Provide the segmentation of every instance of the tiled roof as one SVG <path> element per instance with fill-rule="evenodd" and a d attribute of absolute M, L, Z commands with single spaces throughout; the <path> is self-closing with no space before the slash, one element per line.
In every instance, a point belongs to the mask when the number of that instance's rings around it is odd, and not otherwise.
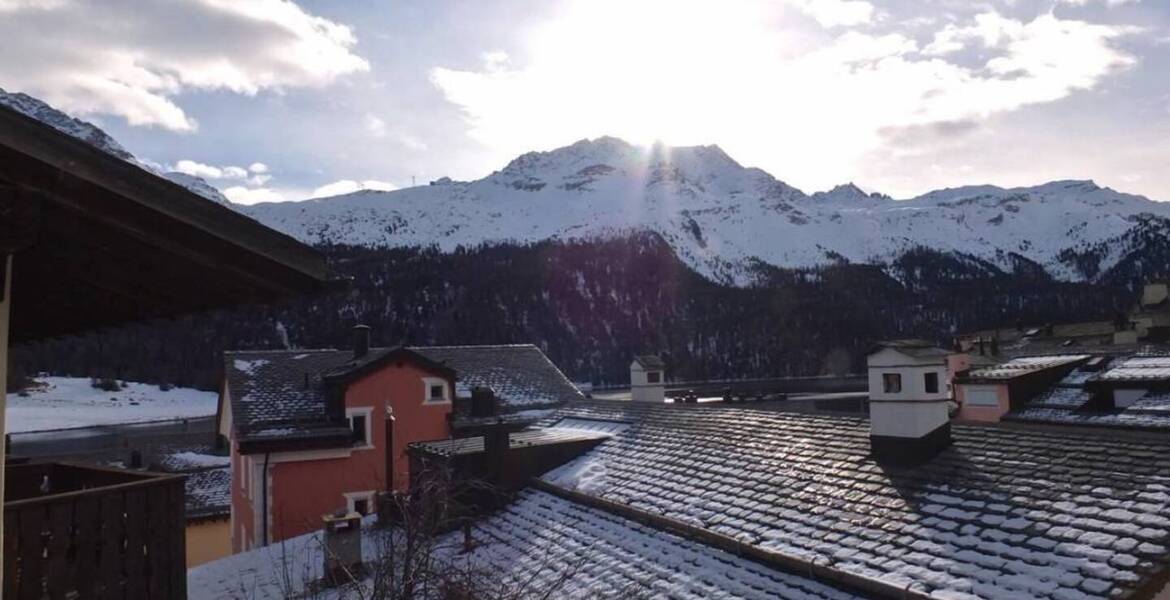
<path fill-rule="evenodd" d="M 225 352 L 225 371 L 231 402 L 233 424 L 241 436 L 250 435 L 264 436 L 266 432 L 278 431 L 280 435 L 310 432 L 326 422 L 326 404 L 321 375 L 350 361 L 353 352 L 334 350 L 279 350 L 265 351 Z"/>
<path fill-rule="evenodd" d="M 504 410 L 517 410 L 556 405 L 585 398 L 580 392 L 548 358 L 539 348 L 530 344 L 517 345 L 411 347 L 410 349 L 432 360 L 449 366 L 457 371 L 457 386 L 462 388 L 489 387 L 494 391 Z"/>
<path fill-rule="evenodd" d="M 1006 362 L 982 368 L 972 370 L 967 377 L 968 379 L 989 380 L 1005 380 L 1052 368 L 1065 366 L 1072 363 L 1088 359 L 1089 355 L 1081 354 L 1077 355 L 1054 355 L 1034 356 L 1015 358 Z"/>
<path fill-rule="evenodd" d="M 481 544 L 465 557 L 515 581 L 533 581 L 532 590 L 554 589 L 553 598 L 669 598 L 678 600 L 721 599 L 844 599 L 857 597 L 800 576 L 780 572 L 721 551 L 596 509 L 577 504 L 541 491 L 527 490 L 512 504 L 475 526 L 472 537 Z M 559 587 L 550 588 L 550 582 L 567 577 Z"/>
<path fill-rule="evenodd" d="M 514 432 L 509 435 L 509 448 L 514 449 L 563 443 L 604 439 L 610 437 L 609 433 L 598 431 L 591 431 L 552 427 Z M 414 443 L 412 447 L 442 455 L 465 455 L 484 452 L 484 438 L 480 436 L 474 436 Z"/>
<path fill-rule="evenodd" d="M 731 537 L 753 547 L 809 560 L 846 573 L 865 576 L 946 598 L 1124 598 L 1163 569 L 1170 557 L 1170 437 L 1152 435 L 1104 436 L 1089 432 L 1043 431 L 1026 427 L 953 425 L 954 445 L 922 465 L 899 468 L 877 464 L 870 455 L 868 422 L 862 419 L 793 414 L 736 407 L 589 402 L 560 409 L 559 417 L 631 420 L 633 424 L 581 457 L 544 476 L 546 482 Z"/>
<path fill-rule="evenodd" d="M 1140 355 L 1113 362 L 1110 367 L 1094 379 L 1101 381 L 1126 382 L 1170 382 L 1170 356 L 1158 355 L 1144 356 Z"/>
<path fill-rule="evenodd" d="M 290 350 L 225 352 L 225 372 L 232 402 L 233 422 L 241 436 L 254 439 L 337 434 L 337 428 L 327 421 L 324 376 L 336 375 L 376 360 L 394 348 L 372 348 L 365 358 L 354 362 L 351 350 Z M 567 401 L 583 399 L 582 395 L 536 346 L 530 345 L 508 345 L 504 346 L 461 346 L 408 348 L 425 358 L 455 369 L 458 387 L 488 386 L 494 390 L 504 410 L 517 410 L 557 405 Z"/>
<path fill-rule="evenodd" d="M 500 575 L 501 588 L 522 592 L 515 597 L 582 598 L 668 598 L 678 600 L 718 599 L 723 600 L 853 600 L 856 596 L 798 575 L 777 571 L 736 556 L 599 510 L 567 501 L 544 491 L 524 490 L 513 503 L 476 524 L 471 533 L 477 545 L 470 553 L 456 555 L 457 565 L 470 565 L 475 571 Z M 195 567 L 188 572 L 188 597 L 192 600 L 280 600 L 301 595 L 306 582 L 321 577 L 323 558 L 319 531 Z M 373 561 L 387 546 L 387 528 L 375 528 L 371 519 L 363 523 L 363 559 Z M 455 532 L 436 544 L 436 553 L 440 558 L 460 549 L 463 534 Z M 324 591 L 316 598 L 348 597 L 343 590 Z"/>
<path fill-rule="evenodd" d="M 230 494 L 231 474 L 230 467 L 220 467 L 187 472 L 185 485 L 186 509 L 186 517 L 191 518 L 202 518 L 214 516 L 225 516 L 230 514 Z"/>

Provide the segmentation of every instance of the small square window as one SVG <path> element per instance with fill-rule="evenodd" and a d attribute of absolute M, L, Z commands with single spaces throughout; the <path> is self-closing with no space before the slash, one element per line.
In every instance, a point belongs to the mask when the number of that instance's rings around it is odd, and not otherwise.
<path fill-rule="evenodd" d="M 441 384 L 432 384 L 430 387 L 429 399 L 433 400 L 443 400 L 444 396 L 445 386 Z"/>
<path fill-rule="evenodd" d="M 653 384 L 660 383 L 661 379 L 661 373 L 657 371 L 651 371 L 647 373 L 647 382 Z"/>
<path fill-rule="evenodd" d="M 358 499 L 353 502 L 354 507 L 353 511 L 365 516 L 370 514 L 369 499 Z"/>
<path fill-rule="evenodd" d="M 353 437 L 353 443 L 356 445 L 363 445 L 368 442 L 366 432 L 367 417 L 364 415 L 352 415 L 350 418 L 350 425 Z"/>
<path fill-rule="evenodd" d="M 883 381 L 883 389 L 885 393 L 900 393 L 902 389 L 901 375 L 897 373 L 885 373 L 882 375 Z"/>
<path fill-rule="evenodd" d="M 926 393 L 938 393 L 939 389 L 939 377 L 937 372 L 929 372 L 924 374 L 924 385 Z"/>

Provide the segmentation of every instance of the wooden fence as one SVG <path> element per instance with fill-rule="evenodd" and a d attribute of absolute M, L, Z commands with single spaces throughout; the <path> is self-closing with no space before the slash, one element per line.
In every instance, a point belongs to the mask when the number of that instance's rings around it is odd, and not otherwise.
<path fill-rule="evenodd" d="M 10 465 L 7 470 L 7 498 L 4 507 L 3 600 L 79 599 L 156 600 L 185 600 L 186 594 L 184 477 L 61 464 Z"/>

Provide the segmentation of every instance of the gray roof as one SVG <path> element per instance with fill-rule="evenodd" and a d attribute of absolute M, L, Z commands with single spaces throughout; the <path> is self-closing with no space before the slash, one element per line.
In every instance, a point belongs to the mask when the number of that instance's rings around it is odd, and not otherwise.
<path fill-rule="evenodd" d="M 965 379 L 978 380 L 1007 380 L 1055 368 L 1065 368 L 1074 363 L 1086 361 L 1091 356 L 1084 354 L 1074 355 L 1052 355 L 1032 356 L 1015 358 L 1005 362 L 972 370 Z"/>
<path fill-rule="evenodd" d="M 545 482 L 733 538 L 752 548 L 816 562 L 837 571 L 871 578 L 945 598 L 1124 598 L 1160 577 L 1170 558 L 1170 437 L 1150 434 L 1098 435 L 1091 431 L 1052 431 L 1020 426 L 953 426 L 954 445 L 919 466 L 898 468 L 876 463 L 870 455 L 869 423 L 862 419 L 785 413 L 725 406 L 659 405 L 593 401 L 562 408 L 556 416 L 629 420 L 632 425 L 577 459 L 545 475 Z"/>
<path fill-rule="evenodd" d="M 547 357 L 539 348 L 530 344 L 515 345 L 448 346 L 414 347 L 408 348 L 433 361 L 447 365 L 457 371 L 456 384 L 458 388 L 490 387 L 506 411 L 554 406 L 585 398 L 581 393 Z"/>
<path fill-rule="evenodd" d="M 1025 405 L 1006 414 L 1004 420 L 1024 422 L 1134 429 L 1170 430 L 1170 391 L 1165 389 L 1170 383 L 1170 357 L 1161 355 L 1135 355 L 1115 358 L 1099 371 L 1080 369 L 1071 372 L 1060 381 L 1034 398 Z M 1128 407 L 1103 409 L 1093 401 L 1094 389 L 1099 386 L 1126 387 L 1155 387 Z"/>
<path fill-rule="evenodd" d="M 186 515 L 188 519 L 226 516 L 230 514 L 230 496 L 231 474 L 230 467 L 219 467 L 189 472 L 185 473 L 186 477 L 185 487 L 186 509 Z"/>
<path fill-rule="evenodd" d="M 239 435 L 254 439 L 295 435 L 336 434 L 336 425 L 328 421 L 323 377 L 345 373 L 374 362 L 396 348 L 373 348 L 363 359 L 355 361 L 351 350 L 282 350 L 225 352 L 225 372 L 232 402 L 232 419 Z M 414 347 L 407 349 L 455 371 L 457 388 L 486 386 L 494 389 L 504 411 L 554 406 L 584 397 L 535 345 L 485 345 L 478 346 Z"/>
<path fill-rule="evenodd" d="M 254 351 L 224 352 L 226 378 L 231 400 L 232 419 L 239 435 L 262 437 L 266 434 L 307 433 L 320 429 L 327 421 L 325 396 L 322 375 L 349 362 L 353 356 L 351 351 L 327 350 L 268 350 Z"/>
<path fill-rule="evenodd" d="M 645 369 L 665 369 L 665 363 L 658 355 L 637 355 L 634 359 L 637 363 Z"/>
<path fill-rule="evenodd" d="M 899 340 L 890 340 L 879 342 L 871 349 L 871 354 L 878 350 L 888 348 L 916 358 L 924 358 L 947 357 L 955 352 L 942 348 L 931 342 L 919 339 L 901 339 Z"/>

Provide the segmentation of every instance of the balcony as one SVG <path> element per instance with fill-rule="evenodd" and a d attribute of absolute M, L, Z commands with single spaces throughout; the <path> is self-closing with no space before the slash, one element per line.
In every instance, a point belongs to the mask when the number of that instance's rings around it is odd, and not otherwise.
<path fill-rule="evenodd" d="M 59 463 L 9 464 L 6 470 L 3 539 L 3 598 L 7 600 L 74 598 L 101 598 L 165 600 L 186 598 L 184 477 Z"/>

